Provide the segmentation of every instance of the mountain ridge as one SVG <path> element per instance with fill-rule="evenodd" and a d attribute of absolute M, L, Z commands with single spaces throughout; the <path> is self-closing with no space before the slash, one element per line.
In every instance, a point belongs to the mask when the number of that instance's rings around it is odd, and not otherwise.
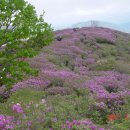
<path fill-rule="evenodd" d="M 60 30 L 70 28 L 78 28 L 87 27 L 91 27 L 92 26 L 91 23 L 92 21 L 97 22 L 97 27 L 104 27 L 117 30 L 120 31 L 121 31 L 125 32 L 130 33 L 130 22 L 117 24 L 115 23 L 108 22 L 104 21 L 90 20 L 91 21 L 80 22 L 69 25 L 65 25 L 59 26 L 54 27 L 55 30 Z"/>

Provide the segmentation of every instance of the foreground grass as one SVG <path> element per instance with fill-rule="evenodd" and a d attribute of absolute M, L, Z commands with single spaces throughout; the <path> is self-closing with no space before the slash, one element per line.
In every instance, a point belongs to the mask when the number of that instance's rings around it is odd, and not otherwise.
<path fill-rule="evenodd" d="M 111 127 L 112 130 L 129 130 L 130 128 L 130 122 L 129 120 L 125 121 L 125 119 L 122 123 L 122 120 L 114 122 L 107 122 L 107 114 L 103 110 L 101 114 L 94 106 L 95 106 L 95 101 L 93 97 L 91 96 L 87 90 L 83 89 L 74 90 L 72 94 L 68 95 L 60 96 L 62 95 L 47 95 L 49 94 L 43 91 L 38 91 L 30 89 L 21 89 L 11 95 L 11 96 L 6 103 L 2 104 L 0 104 L 0 115 L 14 116 L 15 120 L 19 121 L 20 122 L 14 129 L 18 129 L 43 130 L 57 130 L 61 129 L 68 130 L 100 130 L 101 126 L 102 127 L 106 130 Z M 11 108 L 12 108 L 13 104 L 17 104 L 18 102 L 21 106 L 24 112 L 22 113 L 18 113 L 14 112 Z M 90 124 L 92 125 L 83 125 L 73 124 L 72 126 L 71 122 L 75 122 L 77 121 L 81 124 L 81 121 L 86 121 L 91 120 L 94 122 Z M 128 105 L 123 108 L 122 108 L 121 112 L 124 113 L 128 108 L 129 110 L 130 106 Z M 90 127 L 93 127 L 96 126 L 95 129 Z M 28 122 L 31 122 L 29 126 Z M 65 123 L 67 122 L 68 124 Z M 68 128 L 71 127 L 73 128 Z"/>

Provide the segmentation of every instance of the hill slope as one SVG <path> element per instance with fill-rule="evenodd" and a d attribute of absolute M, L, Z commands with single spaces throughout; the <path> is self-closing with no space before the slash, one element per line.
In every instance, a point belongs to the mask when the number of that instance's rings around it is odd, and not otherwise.
<path fill-rule="evenodd" d="M 53 75 L 59 76 L 61 75 L 66 77 L 70 76 L 79 77 L 85 76 L 89 77 L 89 73 L 91 75 L 96 75 L 93 73 L 103 73 L 99 71 L 113 71 L 113 74 L 115 71 L 122 73 L 126 73 L 130 74 L 130 68 L 129 70 L 130 60 L 130 35 L 125 33 L 121 33 L 121 32 L 105 28 L 82 28 L 77 30 L 75 29 L 69 29 L 57 31 L 55 33 L 55 39 L 54 43 L 50 46 L 46 47 L 44 47 L 40 55 L 34 58 L 29 60 L 30 64 L 32 67 L 40 69 L 41 75 L 43 75 L 38 77 L 38 78 L 42 78 L 49 75 L 53 77 L 55 77 Z M 41 83 L 43 87 L 45 86 Z"/>
<path fill-rule="evenodd" d="M 52 45 L 44 48 L 41 54 L 30 61 L 31 66 L 40 69 L 40 76 L 35 79 L 30 79 L 26 81 L 19 85 L 19 83 L 14 86 L 14 90 L 20 87 L 24 86 L 31 85 L 43 90 L 50 91 L 54 94 L 60 93 L 62 91 L 59 89 L 64 89 L 65 94 L 69 91 L 74 87 L 88 87 L 92 92 L 97 93 L 101 96 L 102 93 L 106 95 L 113 96 L 112 92 L 116 92 L 118 96 L 118 92 L 123 92 L 130 89 L 127 82 L 130 78 L 127 74 L 130 74 L 130 35 L 113 30 L 108 29 L 104 28 L 83 28 L 78 30 L 68 29 L 64 30 L 55 32 L 56 39 Z M 93 82 L 93 80 L 97 75 L 97 80 L 104 79 L 103 83 L 104 82 L 108 82 L 108 78 L 112 82 L 114 77 L 115 82 L 120 82 L 115 86 L 118 86 L 115 91 L 115 88 L 100 88 L 92 88 L 93 86 L 89 85 L 88 86 L 89 82 Z M 118 81 L 118 77 L 123 77 L 121 76 L 125 77 Z M 127 73 L 126 75 L 121 73 Z M 107 76 L 106 80 L 104 76 Z"/>
<path fill-rule="evenodd" d="M 124 33 L 118 31 L 105 28 L 82 28 L 80 29 L 70 29 L 60 30 L 55 32 L 55 40 L 51 46 L 44 47 L 40 55 L 37 56 L 32 59 L 27 59 L 31 66 L 40 70 L 39 76 L 35 77 L 30 77 L 22 82 L 18 83 L 13 87 L 12 92 L 16 91 L 9 101 L 7 102 L 7 106 L 13 101 L 21 102 L 24 106 L 25 99 L 18 93 L 22 93 L 26 98 L 28 90 L 24 89 L 22 92 L 18 89 L 24 88 L 33 88 L 39 95 L 40 101 L 42 98 L 42 94 L 45 99 L 47 103 L 47 107 L 49 104 L 53 110 L 50 116 L 47 112 L 46 116 L 51 119 L 56 118 L 57 124 L 48 122 L 50 124 L 44 124 L 47 119 L 45 118 L 43 122 L 44 126 L 41 128 L 45 128 L 48 130 L 52 128 L 55 130 L 61 129 L 59 125 L 64 124 L 64 128 L 71 130 L 72 126 L 77 130 L 91 128 L 91 130 L 96 130 L 96 127 L 101 128 L 100 124 L 101 125 L 108 130 L 107 121 L 107 115 L 114 113 L 119 113 L 121 106 L 125 104 L 125 97 L 130 95 L 130 67 L 130 34 Z M 38 101 L 36 94 L 30 91 L 30 97 Z M 99 124 L 94 128 L 94 124 L 88 120 L 92 120 L 93 122 Z M 35 90 L 40 90 L 39 94 L 38 91 Z M 30 98 L 26 99 L 30 101 Z M 97 129 L 100 130 L 105 130 L 103 129 Z M 44 93 L 40 92 L 43 91 Z"/>

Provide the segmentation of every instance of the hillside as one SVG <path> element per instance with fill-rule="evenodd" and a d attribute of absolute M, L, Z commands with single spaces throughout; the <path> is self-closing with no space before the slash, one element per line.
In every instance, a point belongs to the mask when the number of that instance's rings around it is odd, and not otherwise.
<path fill-rule="evenodd" d="M 0 112 L 4 114 L 10 114 L 9 107 L 14 103 L 20 103 L 24 109 L 25 113 L 34 113 L 30 116 L 31 115 L 27 114 L 25 119 L 31 121 L 33 125 L 29 126 L 30 130 L 39 130 L 43 129 L 48 130 L 84 130 L 88 129 L 93 130 L 115 130 L 121 128 L 121 130 L 129 130 L 130 126 L 123 126 L 120 122 L 124 121 L 125 116 L 120 119 L 119 123 L 111 125 L 107 121 L 116 120 L 107 115 L 110 115 L 116 113 L 130 114 L 130 105 L 130 101 L 126 102 L 126 97 L 129 97 L 130 93 L 130 34 L 125 33 L 110 29 L 106 28 L 93 28 L 86 27 L 78 29 L 78 28 L 59 30 L 54 32 L 55 34 L 55 39 L 52 45 L 44 47 L 39 55 L 31 59 L 27 59 L 31 66 L 39 70 L 39 75 L 36 77 L 30 77 L 26 78 L 23 82 L 18 83 L 14 85 L 12 90 L 13 94 L 7 102 L 0 107 Z M 42 101 L 42 107 L 40 103 L 40 105 L 35 107 L 34 104 L 39 104 L 40 101 Z M 29 104 L 30 112 L 27 107 Z M 38 122 L 40 119 L 41 123 Z M 21 128 L 23 128 L 20 123 Z M 34 111 L 32 110 L 37 109 Z"/>
<path fill-rule="evenodd" d="M 77 30 L 69 29 L 58 31 L 55 32 L 55 39 L 54 43 L 50 46 L 43 48 L 41 54 L 33 59 L 30 59 L 29 61 L 32 67 L 40 69 L 41 74 L 38 78 L 43 78 L 46 76 L 61 75 L 67 77 L 72 75 L 80 78 L 80 76 L 85 76 L 89 77 L 89 75 L 95 75 L 94 73 L 98 74 L 105 73 L 102 71 L 109 71 L 125 73 L 130 73 L 129 64 L 130 66 L 130 35 L 116 31 L 104 28 L 83 28 Z M 42 89 L 47 86 L 45 86 L 42 84 Z M 15 85 L 14 89 L 17 88 L 18 83 L 17 85 Z"/>

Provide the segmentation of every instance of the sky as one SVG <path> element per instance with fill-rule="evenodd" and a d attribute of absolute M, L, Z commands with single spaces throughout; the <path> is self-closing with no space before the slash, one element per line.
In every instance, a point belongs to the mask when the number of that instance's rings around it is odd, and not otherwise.
<path fill-rule="evenodd" d="M 91 20 L 96 20 L 103 21 L 120 24 L 121 23 L 125 23 L 130 22 L 130 0 L 25 0 L 34 5 L 36 9 L 38 15 L 45 11 L 45 15 L 44 17 L 45 21 L 53 25 L 51 26 L 56 26 L 69 25 L 81 22 L 85 22 Z"/>

